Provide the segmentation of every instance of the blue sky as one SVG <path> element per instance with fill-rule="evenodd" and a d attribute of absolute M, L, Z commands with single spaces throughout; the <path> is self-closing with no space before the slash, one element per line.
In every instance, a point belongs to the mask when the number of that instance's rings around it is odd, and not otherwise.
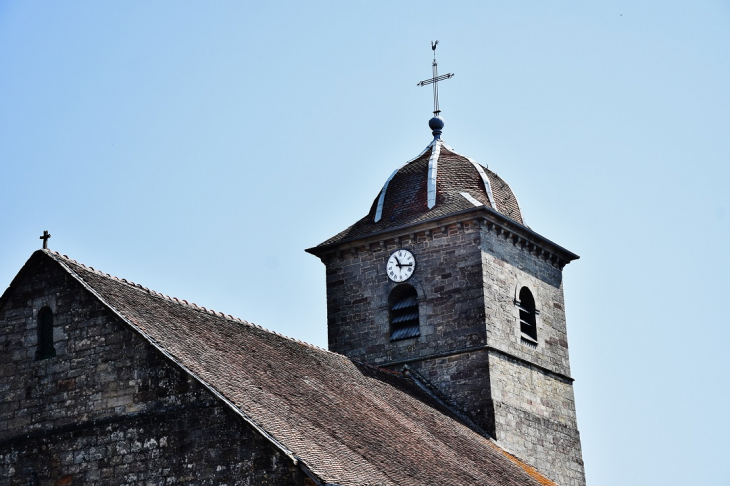
<path fill-rule="evenodd" d="M 565 268 L 565 290 L 573 375 L 588 483 L 592 485 L 729 484 L 722 467 L 730 456 L 730 352 L 730 320 L 725 313 L 730 289 L 730 136 L 730 3 L 725 1 L 507 2 L 86 2 L 2 1 L 0 13 L 0 285 L 7 285 L 36 247 L 43 229 L 52 232 L 50 247 L 98 269 L 326 348 L 324 265 L 303 250 L 327 239 L 364 215 L 390 173 L 430 143 L 431 90 L 415 84 L 430 75 L 430 40 L 439 39 L 439 70 L 457 74 L 440 89 L 445 142 L 500 174 L 516 191 L 527 225 L 582 257 Z"/>

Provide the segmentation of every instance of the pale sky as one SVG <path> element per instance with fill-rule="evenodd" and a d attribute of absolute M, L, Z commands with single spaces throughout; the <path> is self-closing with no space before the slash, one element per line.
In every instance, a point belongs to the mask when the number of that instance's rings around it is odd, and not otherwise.
<path fill-rule="evenodd" d="M 69 2 L 0 0 L 0 285 L 5 288 L 40 243 L 42 230 L 51 231 L 50 247 L 83 263 L 165 293 L 254 322 L 270 329 L 326 348 L 325 266 L 303 250 L 322 242 L 365 215 L 388 175 L 430 143 L 431 90 L 415 84 L 431 75 L 431 40 L 439 39 L 439 71 L 456 73 L 439 87 L 445 142 L 506 179 L 519 199 L 528 226 L 582 257 L 566 267 L 564 280 L 572 370 L 588 485 L 727 485 L 730 426 L 730 322 L 725 311 L 730 290 L 730 10 L 729 1 L 503 2 L 226 2 L 159 1 Z"/>

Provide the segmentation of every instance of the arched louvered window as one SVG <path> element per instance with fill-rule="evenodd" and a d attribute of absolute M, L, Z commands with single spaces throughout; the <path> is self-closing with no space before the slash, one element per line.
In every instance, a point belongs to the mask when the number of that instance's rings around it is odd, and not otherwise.
<path fill-rule="evenodd" d="M 54 346 L 53 333 L 53 311 L 48 307 L 43 307 L 38 314 L 37 328 L 38 332 L 38 341 L 36 353 L 36 360 L 42 360 L 56 356 L 56 351 Z"/>
<path fill-rule="evenodd" d="M 519 301 L 517 304 L 519 310 L 520 322 L 520 328 L 522 335 L 522 343 L 535 347 L 537 343 L 536 307 L 534 298 L 528 287 L 522 287 L 519 294 Z"/>
<path fill-rule="evenodd" d="M 416 288 L 408 284 L 402 284 L 392 290 L 389 299 L 389 312 L 390 318 L 391 340 L 392 341 L 416 337 L 420 335 L 419 313 Z"/>

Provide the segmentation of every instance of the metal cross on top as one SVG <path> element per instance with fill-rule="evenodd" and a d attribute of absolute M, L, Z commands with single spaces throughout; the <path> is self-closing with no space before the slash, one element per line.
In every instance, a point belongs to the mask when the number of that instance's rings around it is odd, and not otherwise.
<path fill-rule="evenodd" d="M 433 51 L 434 57 L 432 66 L 433 72 L 432 78 L 421 81 L 416 85 L 423 86 L 433 84 L 434 106 L 434 116 L 439 116 L 440 110 L 438 100 L 438 82 L 444 80 L 449 79 L 454 76 L 454 72 L 439 76 L 438 73 L 436 57 L 435 50 L 436 52 L 436 47 L 439 41 L 437 40 L 430 43 Z"/>
<path fill-rule="evenodd" d="M 46 230 L 45 229 L 43 235 L 38 238 L 43 240 L 43 249 L 47 249 L 48 248 L 47 244 L 47 241 L 50 237 L 51 239 L 51 234 Z"/>

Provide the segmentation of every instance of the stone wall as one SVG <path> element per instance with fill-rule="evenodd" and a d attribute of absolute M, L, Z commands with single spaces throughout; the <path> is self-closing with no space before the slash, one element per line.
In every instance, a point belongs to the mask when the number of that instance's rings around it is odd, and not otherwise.
<path fill-rule="evenodd" d="M 484 325 L 483 295 L 481 290 L 482 266 L 479 244 L 479 231 L 472 223 L 460 228 L 456 225 L 427 234 L 409 235 L 384 241 L 382 246 L 374 244 L 332 254 L 324 260 L 326 266 L 329 349 L 355 359 L 378 365 L 398 360 L 424 357 L 458 349 L 464 349 L 486 344 L 486 331 Z M 414 253 L 417 264 L 414 274 L 407 282 L 415 288 L 418 294 L 420 321 L 420 337 L 390 342 L 388 295 L 398 285 L 388 279 L 385 273 L 386 262 L 391 253 L 405 247 Z"/>
<path fill-rule="evenodd" d="M 395 369 L 407 364 L 450 403 L 498 440 L 500 444 L 562 485 L 585 485 L 570 372 L 561 269 L 540 258 L 539 251 L 515 243 L 514 235 L 507 235 L 495 225 L 479 225 L 473 219 L 412 234 L 395 234 L 376 242 L 370 241 L 326 256 L 329 340 L 330 349 L 358 360 Z M 391 343 L 387 297 L 396 284 L 387 279 L 384 266 L 391 253 L 405 247 L 414 253 L 417 263 L 416 271 L 408 281 L 418 291 L 421 336 Z M 516 300 L 523 285 L 528 287 L 535 298 L 538 346 L 534 348 L 523 343 Z"/>
<path fill-rule="evenodd" d="M 494 347 L 563 375 L 569 376 L 570 372 L 562 279 L 562 271 L 494 232 L 482 230 L 480 244 L 482 256 L 484 302 L 488 336 L 487 343 Z M 520 289 L 525 286 L 529 288 L 535 300 L 537 311 L 537 333 L 538 347 L 534 349 L 522 344 L 519 320 L 519 311 L 515 303 Z"/>
<path fill-rule="evenodd" d="M 482 230 L 481 247 L 482 253 L 486 320 L 488 337 L 491 404 L 487 408 L 493 411 L 493 435 L 503 447 L 531 463 L 553 480 L 562 485 L 585 485 L 580 441 L 577 425 L 572 381 L 569 377 L 570 372 L 562 279 L 562 271 L 493 231 Z M 537 310 L 537 348 L 522 344 L 519 322 L 519 311 L 515 303 L 522 286 L 528 287 L 534 296 Z"/>
<path fill-rule="evenodd" d="M 524 459 L 562 486 L 580 486 L 585 485 L 580 439 L 576 422 L 574 396 L 571 382 L 556 377 L 522 361 L 491 351 L 489 355 L 489 367 L 495 435 L 498 444 L 519 457 Z"/>
<path fill-rule="evenodd" d="M 245 484 L 306 485 L 304 474 L 239 416 L 112 314 L 48 257 L 35 253 L 0 303 L 0 485 L 103 484 Z M 54 315 L 54 341 L 56 357 L 36 361 L 38 311 L 45 306 L 51 307 Z"/>
<path fill-rule="evenodd" d="M 417 372 L 415 377 L 425 381 L 436 389 L 441 398 L 458 411 L 463 413 L 476 424 L 492 436 L 496 436 L 491 396 L 492 388 L 490 381 L 489 357 L 486 349 L 411 362 L 408 366 Z M 401 366 L 395 366 L 397 371 Z"/>

